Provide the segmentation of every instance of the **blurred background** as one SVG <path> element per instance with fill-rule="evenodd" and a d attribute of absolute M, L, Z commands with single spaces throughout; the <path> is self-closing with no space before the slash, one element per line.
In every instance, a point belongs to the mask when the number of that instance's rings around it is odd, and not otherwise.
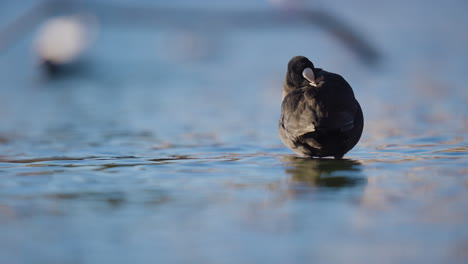
<path fill-rule="evenodd" d="M 0 227 L 0 263 L 127 263 L 131 261 L 173 263 L 305 263 L 309 262 L 346 263 L 380 262 L 389 263 L 465 263 L 468 259 L 468 180 L 467 176 L 468 88 L 468 34 L 464 28 L 468 21 L 468 2 L 460 0 L 436 1 L 253 0 L 225 1 L 206 0 L 140 1 L 121 0 L 3 1 L 0 5 Z M 316 66 L 341 75 L 350 83 L 364 111 L 365 127 L 360 143 L 340 161 L 298 158 L 280 142 L 277 130 L 283 81 L 289 59 L 297 55 L 307 56 Z"/>

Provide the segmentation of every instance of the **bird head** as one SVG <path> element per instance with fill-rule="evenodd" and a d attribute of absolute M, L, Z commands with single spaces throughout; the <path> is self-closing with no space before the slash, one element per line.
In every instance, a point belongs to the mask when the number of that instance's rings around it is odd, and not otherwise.
<path fill-rule="evenodd" d="M 295 56 L 289 61 L 288 65 L 288 69 L 286 77 L 285 85 L 289 86 L 289 89 L 293 89 L 309 85 L 315 86 L 316 81 L 316 77 L 315 68 L 312 62 L 307 58 L 303 56 Z"/>

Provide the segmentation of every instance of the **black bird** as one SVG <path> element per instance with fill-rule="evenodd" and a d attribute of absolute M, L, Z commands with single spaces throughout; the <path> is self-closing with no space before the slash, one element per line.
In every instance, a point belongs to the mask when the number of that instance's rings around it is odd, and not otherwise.
<path fill-rule="evenodd" d="M 336 159 L 340 159 L 358 143 L 363 130 L 363 113 L 350 85 L 340 75 L 316 68 L 310 60 L 302 56 L 296 56 L 289 61 L 287 74 L 283 89 L 283 96 L 281 114 L 279 122 L 279 135 L 283 142 L 296 153 L 303 156 L 318 157 L 332 156 Z"/>

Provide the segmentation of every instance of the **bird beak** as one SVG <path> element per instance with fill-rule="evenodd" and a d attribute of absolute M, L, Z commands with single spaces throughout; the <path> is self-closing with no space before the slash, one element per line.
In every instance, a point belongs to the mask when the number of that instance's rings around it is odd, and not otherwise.
<path fill-rule="evenodd" d="M 317 85 L 315 81 L 315 76 L 313 70 L 310 68 L 305 68 L 302 74 L 304 78 L 310 82 L 309 84 L 312 86 L 316 87 Z"/>

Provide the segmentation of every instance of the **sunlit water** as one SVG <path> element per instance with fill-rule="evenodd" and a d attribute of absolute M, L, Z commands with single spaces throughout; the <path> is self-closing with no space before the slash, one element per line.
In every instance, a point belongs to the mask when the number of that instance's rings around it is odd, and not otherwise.
<path fill-rule="evenodd" d="M 463 28 L 468 22 L 465 3 L 454 1 L 427 4 L 425 12 L 412 12 L 423 3 L 381 6 L 359 1 L 354 8 L 364 14 L 339 9 L 337 4 L 346 5 L 344 0 L 327 6 L 364 33 L 383 55 L 379 64 L 368 65 L 328 33 L 314 25 L 301 24 L 284 27 L 210 27 L 170 26 L 162 27 L 105 23 L 101 25 L 99 39 L 80 64 L 70 74 L 49 80 L 36 65 L 31 50 L 31 35 L 20 40 L 0 58 L 0 263 L 416 263 L 464 263 L 468 258 L 467 82 L 468 38 Z M 277 130 L 283 77 L 288 58 L 299 54 L 309 56 L 316 65 L 341 74 L 351 83 L 365 113 L 365 129 L 361 143 L 341 160 L 298 158 L 279 141 Z"/>

